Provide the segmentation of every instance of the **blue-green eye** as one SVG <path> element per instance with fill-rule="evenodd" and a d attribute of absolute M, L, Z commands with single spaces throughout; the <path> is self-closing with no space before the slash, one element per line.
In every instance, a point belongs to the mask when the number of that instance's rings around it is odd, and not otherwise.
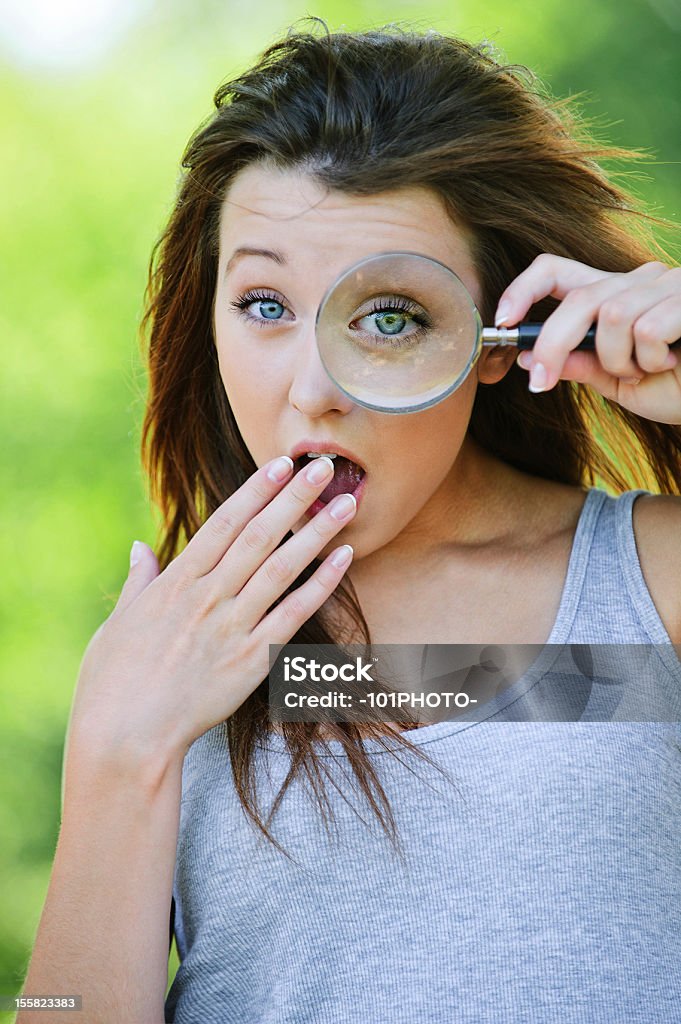
<path fill-rule="evenodd" d="M 369 312 L 353 321 L 351 326 L 361 336 L 372 344 L 379 344 L 387 343 L 394 347 L 418 342 L 432 326 L 431 318 L 422 307 L 411 300 L 400 296 L 376 298 Z"/>
<path fill-rule="evenodd" d="M 266 319 L 279 319 L 283 312 L 283 308 L 282 304 L 273 300 L 269 300 L 265 301 L 261 301 L 259 307 L 259 311 Z"/>
<path fill-rule="evenodd" d="M 243 293 L 234 301 L 229 304 L 250 322 L 261 326 L 282 320 L 286 306 L 275 294 L 260 290 L 254 290 Z M 249 311 L 248 307 L 253 305 L 256 309 L 256 315 Z"/>
<path fill-rule="evenodd" d="M 391 310 L 382 310 L 362 318 L 358 322 L 360 325 L 366 323 L 367 325 L 365 329 L 370 330 L 371 326 L 377 327 L 380 333 L 384 335 L 398 335 L 402 333 L 409 322 L 416 322 L 410 317 L 402 313 Z"/>

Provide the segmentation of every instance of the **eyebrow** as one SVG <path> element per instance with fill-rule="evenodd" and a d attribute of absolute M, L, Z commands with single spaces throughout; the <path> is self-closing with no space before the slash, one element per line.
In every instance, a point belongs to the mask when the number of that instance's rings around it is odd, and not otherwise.
<path fill-rule="evenodd" d="M 228 261 L 225 268 L 224 276 L 226 277 L 240 257 L 249 256 L 261 256 L 272 260 L 280 265 L 285 265 L 287 261 L 284 253 L 278 250 L 265 249 L 249 246 L 242 246 L 235 249 Z"/>

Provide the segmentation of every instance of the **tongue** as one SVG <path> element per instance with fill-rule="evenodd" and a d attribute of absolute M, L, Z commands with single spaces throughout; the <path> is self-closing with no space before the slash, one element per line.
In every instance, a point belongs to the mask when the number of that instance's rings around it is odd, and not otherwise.
<path fill-rule="evenodd" d="M 355 490 L 364 474 L 363 470 L 355 463 L 339 455 L 333 460 L 334 466 L 334 476 L 331 481 L 319 496 L 321 500 L 327 503 L 338 494 L 345 493 L 351 493 Z"/>

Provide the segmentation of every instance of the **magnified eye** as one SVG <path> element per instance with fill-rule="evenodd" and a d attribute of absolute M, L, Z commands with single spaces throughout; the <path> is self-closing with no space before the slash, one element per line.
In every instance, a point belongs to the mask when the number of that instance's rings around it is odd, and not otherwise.
<path fill-rule="evenodd" d="M 430 319 L 422 308 L 410 300 L 403 297 L 395 296 L 375 299 L 370 312 L 353 321 L 349 326 L 355 330 L 359 330 L 370 336 L 373 342 L 384 340 L 392 345 L 399 344 L 403 339 L 405 343 L 412 343 L 422 336 L 431 325 Z"/>
<path fill-rule="evenodd" d="M 392 311 L 377 311 L 373 322 L 378 328 L 381 333 L 392 335 L 402 333 L 409 322 L 409 318 L 403 314 Z M 370 319 L 366 317 L 361 320 Z"/>

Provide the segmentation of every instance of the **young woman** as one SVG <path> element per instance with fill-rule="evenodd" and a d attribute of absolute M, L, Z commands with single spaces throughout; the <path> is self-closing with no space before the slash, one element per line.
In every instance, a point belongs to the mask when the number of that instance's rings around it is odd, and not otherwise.
<path fill-rule="evenodd" d="M 215 112 L 188 143 L 177 202 L 152 259 L 144 325 L 149 334 L 150 393 L 142 440 L 145 466 L 165 523 L 157 552 L 139 542 L 118 604 L 87 647 L 74 699 L 65 762 L 62 830 L 25 991 L 82 992 L 84 1017 L 91 1022 L 445 1022 L 656 1022 L 677 1019 L 681 993 L 681 753 L 677 722 L 512 720 L 510 700 L 540 684 L 547 662 L 527 663 L 488 713 L 426 724 L 271 722 L 268 705 L 268 645 L 299 643 L 650 645 L 655 677 L 678 689 L 681 669 L 673 644 L 681 643 L 681 365 L 669 347 L 681 334 L 681 270 L 654 240 L 646 215 L 594 160 L 628 154 L 592 144 L 579 121 L 541 92 L 526 69 L 501 64 L 486 45 L 393 29 L 359 34 L 288 34 L 242 76 L 218 89 Z M 328 287 L 345 269 L 371 254 L 410 251 L 441 261 L 462 279 L 486 323 L 545 322 L 532 353 L 488 347 L 457 391 L 424 411 L 392 416 L 356 405 L 325 373 L 315 341 L 315 313 Z M 334 461 L 323 452 L 345 456 L 365 470 L 357 497 L 330 496 Z M 182 962 L 167 999 L 168 910 Z M 597 323 L 596 352 L 574 351 L 591 323 Z"/>

